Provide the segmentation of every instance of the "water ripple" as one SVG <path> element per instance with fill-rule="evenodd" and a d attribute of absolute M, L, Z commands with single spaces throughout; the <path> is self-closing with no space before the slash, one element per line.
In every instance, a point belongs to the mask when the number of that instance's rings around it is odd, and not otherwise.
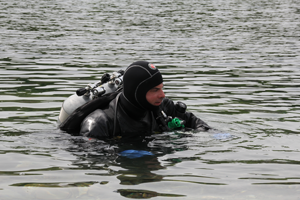
<path fill-rule="evenodd" d="M 96 199 L 100 192 L 103 199 L 131 197 L 178 196 L 190 199 L 210 199 L 214 198 L 233 199 L 292 199 L 299 195 L 295 192 L 299 187 L 298 175 L 299 155 L 298 141 L 299 125 L 300 48 L 299 3 L 295 1 L 264 0 L 240 1 L 225 0 L 211 1 L 146 1 L 142 0 L 100 1 L 91 0 L 83 1 L 35 1 L 0 1 L 1 44 L 0 49 L 0 129 L 1 158 L 6 161 L 0 169 L 0 176 L 4 179 L 0 185 L 1 194 L 10 199 L 44 199 L 48 197 L 54 199 Z M 164 89 L 167 95 L 175 101 L 184 101 L 196 115 L 221 132 L 228 133 L 234 136 L 225 140 L 214 138 L 212 133 L 174 133 L 158 135 L 145 147 L 156 156 L 132 160 L 118 157 L 117 146 L 69 136 L 56 130 L 56 121 L 63 101 L 79 88 L 99 80 L 102 74 L 124 69 L 135 60 L 150 60 L 161 70 L 164 78 Z M 120 185 L 130 185 L 134 190 L 120 189 Z M 72 190 L 77 187 L 83 190 Z"/>

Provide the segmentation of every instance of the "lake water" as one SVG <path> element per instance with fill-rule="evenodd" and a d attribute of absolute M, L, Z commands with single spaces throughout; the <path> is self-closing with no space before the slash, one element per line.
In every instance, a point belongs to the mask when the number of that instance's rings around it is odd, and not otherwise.
<path fill-rule="evenodd" d="M 0 0 L 0 7 L 0 166 L 0 200 L 107 199 L 151 198 L 156 199 L 224 199 L 229 200 L 276 199 L 300 199 L 300 152 L 299 148 L 300 112 L 300 1 L 292 0 L 187 0 L 161 1 L 129 0 L 62 0 Z M 193 113 L 220 132 L 189 133 L 175 132 L 156 135 L 140 144 L 113 145 L 97 140 L 72 136 L 56 129 L 56 121 L 63 101 L 79 88 L 99 80 L 103 73 L 124 69 L 131 63 L 138 60 L 148 60 L 157 66 L 163 74 L 166 95 L 175 101 L 184 101 Z M 124 149 L 137 149 L 150 151 L 155 155 L 132 159 L 117 154 Z M 230 137 L 220 137 L 219 133 L 229 133 Z"/>

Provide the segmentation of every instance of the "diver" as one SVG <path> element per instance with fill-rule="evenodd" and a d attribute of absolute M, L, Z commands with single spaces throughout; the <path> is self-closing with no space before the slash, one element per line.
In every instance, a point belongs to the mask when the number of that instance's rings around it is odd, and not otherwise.
<path fill-rule="evenodd" d="M 159 70 L 151 63 L 144 61 L 137 61 L 128 66 L 124 73 L 123 80 L 123 90 L 103 109 L 97 109 L 92 112 L 81 122 L 80 135 L 89 137 L 102 139 L 109 138 L 114 138 L 118 136 L 130 138 L 148 136 L 156 132 L 161 132 L 171 130 L 167 125 L 169 119 L 176 118 L 182 123 L 185 130 L 206 131 L 212 128 L 192 113 L 186 111 L 186 105 L 181 102 L 174 103 L 173 101 L 165 97 L 163 90 L 163 79 Z"/>

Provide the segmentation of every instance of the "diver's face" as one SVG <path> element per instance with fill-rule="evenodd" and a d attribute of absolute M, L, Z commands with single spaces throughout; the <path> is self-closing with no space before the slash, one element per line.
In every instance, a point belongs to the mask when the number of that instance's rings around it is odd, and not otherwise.
<path fill-rule="evenodd" d="M 165 95 L 163 91 L 163 83 L 162 83 L 158 85 L 149 90 L 146 94 L 146 98 L 149 103 L 154 106 L 159 106 L 162 102 L 162 101 L 165 97 Z"/>

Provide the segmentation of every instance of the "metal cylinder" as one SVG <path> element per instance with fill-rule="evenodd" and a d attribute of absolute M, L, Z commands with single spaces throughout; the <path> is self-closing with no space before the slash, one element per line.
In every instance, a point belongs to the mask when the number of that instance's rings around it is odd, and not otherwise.
<path fill-rule="evenodd" d="M 58 124 L 59 124 L 65 121 L 77 108 L 81 106 L 87 102 L 91 101 L 93 97 L 93 95 L 87 96 L 86 95 L 80 96 L 76 95 L 78 94 L 73 94 L 64 101 L 62 105 L 58 119 Z"/>

